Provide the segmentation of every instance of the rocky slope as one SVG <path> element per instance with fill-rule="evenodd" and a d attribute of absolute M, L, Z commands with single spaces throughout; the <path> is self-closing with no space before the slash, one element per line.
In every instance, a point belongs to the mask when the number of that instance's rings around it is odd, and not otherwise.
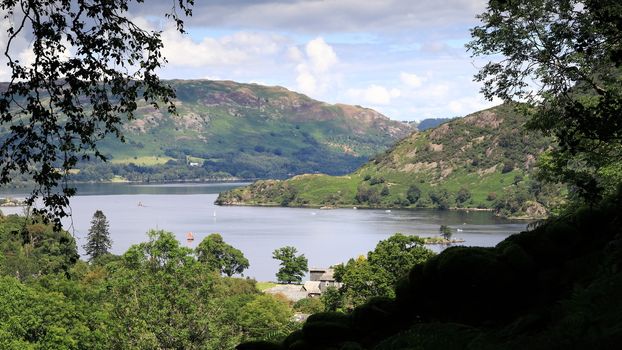
<path fill-rule="evenodd" d="M 515 111 L 513 105 L 501 105 L 444 124 L 424 132 L 415 132 L 397 143 L 392 149 L 376 157 L 352 173 L 344 176 L 331 176 L 319 174 L 303 175 L 284 181 L 273 180 L 257 182 L 253 185 L 223 193 L 219 196 L 217 203 L 225 205 L 261 205 L 389 207 L 475 208 L 497 210 L 501 215 L 517 217 L 543 217 L 547 215 L 547 208 L 553 207 L 561 199 L 559 186 L 543 185 L 534 178 L 537 157 L 551 146 L 550 140 L 538 134 L 526 132 L 523 127 L 525 118 Z"/>

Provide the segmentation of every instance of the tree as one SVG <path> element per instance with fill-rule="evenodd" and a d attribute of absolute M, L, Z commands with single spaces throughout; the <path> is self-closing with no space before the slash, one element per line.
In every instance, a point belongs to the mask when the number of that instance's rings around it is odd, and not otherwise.
<path fill-rule="evenodd" d="M 407 274 L 414 265 L 424 262 L 435 254 L 424 246 L 424 241 L 420 237 L 412 235 L 405 235 L 400 233 L 396 233 L 385 240 L 380 241 L 376 246 L 374 250 L 368 253 L 368 259 L 371 265 L 387 272 L 390 277 L 390 284 L 393 285 L 400 278 Z"/>
<path fill-rule="evenodd" d="M 388 186 L 386 185 L 384 185 L 380 193 L 381 196 L 388 196 L 390 194 L 390 190 Z"/>
<path fill-rule="evenodd" d="M 249 267 L 249 262 L 244 256 L 242 252 L 232 246 L 225 243 L 221 235 L 217 233 L 209 234 L 196 248 L 197 259 L 201 262 L 207 265 L 210 269 L 229 276 L 229 277 L 236 273 L 240 274 Z"/>
<path fill-rule="evenodd" d="M 430 200 L 438 207 L 438 209 L 444 210 L 449 209 L 451 203 L 450 198 L 450 193 L 445 189 L 442 188 L 438 190 L 434 190 L 429 193 Z"/>
<path fill-rule="evenodd" d="M 70 270 L 79 259 L 76 242 L 72 235 L 64 230 L 56 231 L 52 225 L 42 223 L 40 218 L 10 215 L 0 219 L 0 254 L 5 255 L 0 264 L 0 274 L 8 274 L 25 280 L 35 276 L 63 273 L 67 277 Z"/>
<path fill-rule="evenodd" d="M 447 240 L 450 240 L 452 236 L 452 233 L 451 228 L 445 225 L 441 225 L 439 229 L 439 232 L 442 237 Z"/>
<path fill-rule="evenodd" d="M 110 237 L 109 228 L 109 224 L 105 215 L 101 210 L 97 210 L 93 216 L 87 238 L 87 242 L 83 247 L 87 255 L 89 255 L 89 262 L 96 261 L 101 257 L 110 253 L 109 251 L 112 245 L 112 241 Z"/>
<path fill-rule="evenodd" d="M 325 311 L 323 301 L 319 298 L 311 298 L 307 297 L 296 301 L 293 305 L 294 310 L 301 313 L 306 314 L 313 314 Z M 334 286 L 327 289 L 335 290 Z M 321 294 L 324 296 L 324 293 Z"/>
<path fill-rule="evenodd" d="M 424 241 L 416 236 L 408 236 L 397 233 L 387 239 L 379 242 L 376 247 L 365 256 L 360 256 L 356 259 L 351 259 L 344 265 L 336 265 L 335 270 L 335 279 L 343 284 L 339 291 L 343 299 L 340 303 L 337 297 L 331 296 L 330 304 L 326 300 L 328 309 L 336 307 L 341 303 L 348 308 L 353 308 L 364 303 L 369 299 L 376 296 L 387 297 L 394 297 L 396 283 L 400 278 L 404 277 L 413 266 L 425 262 L 435 254 L 424 246 Z"/>
<path fill-rule="evenodd" d="M 456 193 L 456 198 L 455 198 L 457 206 L 460 207 L 465 203 L 471 198 L 471 192 L 467 189 L 463 187 Z"/>
<path fill-rule="evenodd" d="M 131 246 L 119 261 L 106 266 L 108 273 L 104 287 L 106 297 L 104 305 L 109 305 L 112 322 L 108 337 L 113 344 L 106 348 L 163 349 L 196 349 L 200 348 L 215 349 L 231 348 L 244 339 L 237 317 L 241 314 L 241 309 L 258 295 L 253 280 L 222 277 L 195 258 L 193 250 L 182 246 L 172 233 L 163 231 L 149 231 L 147 242 Z"/>
<path fill-rule="evenodd" d="M 485 56 L 495 59 L 484 66 L 475 78 L 484 83 L 482 91 L 488 98 L 498 97 L 506 101 L 521 100 L 528 103 L 519 106 L 523 112 L 532 115 L 528 127 L 555 136 L 558 146 L 544 157 L 539 166 L 541 177 L 545 180 L 570 184 L 573 191 L 588 202 L 594 202 L 605 194 L 613 192 L 622 181 L 622 85 L 621 75 L 622 55 L 622 3 L 616 0 L 528 0 L 524 1 L 490 1 L 486 12 L 479 16 L 483 24 L 472 29 L 473 40 L 467 46 L 474 56 Z"/>
<path fill-rule="evenodd" d="M 324 307 L 325 311 L 336 311 L 340 310 L 343 306 L 344 300 L 343 294 L 334 286 L 330 286 L 321 294 L 320 299 Z"/>
<path fill-rule="evenodd" d="M 363 304 L 370 298 L 377 296 L 392 295 L 393 291 L 393 286 L 387 272 L 372 266 L 366 256 L 360 255 L 355 259 L 351 259 L 345 264 L 335 266 L 335 279 L 342 284 L 339 290 L 342 297 L 340 301 L 336 296 L 330 296 L 335 299 L 329 301 L 335 304 L 327 307 L 338 307 L 340 303 L 342 307 L 350 309 Z"/>
<path fill-rule="evenodd" d="M 78 161 L 92 158 L 107 159 L 98 150 L 97 143 L 109 134 L 123 140 L 122 125 L 126 119 L 131 119 L 140 99 L 157 108 L 160 102 L 168 105 L 168 110 L 174 113 L 173 90 L 158 79 L 156 73 L 165 61 L 161 54 L 162 40 L 159 32 L 141 28 L 129 19 L 128 8 L 135 2 L 131 0 L 89 1 L 85 0 L 68 1 L 60 0 L 48 1 L 0 0 L 3 22 L 8 24 L 8 38 L 2 50 L 11 74 L 10 81 L 0 88 L 0 126 L 9 130 L 0 143 L 0 184 L 9 184 L 16 173 L 27 175 L 37 184 L 27 200 L 27 205 L 33 205 L 38 197 L 42 197 L 44 207 L 36 210 L 48 219 L 53 219 L 58 229 L 69 199 L 76 191 L 65 182 Z M 189 16 L 194 0 L 172 0 L 172 11 L 165 16 L 174 21 L 178 30 L 183 33 L 183 22 L 177 11 Z M 18 59 L 21 50 L 16 43 L 22 36 L 31 43 L 32 61 Z"/>
<path fill-rule="evenodd" d="M 276 275 L 277 279 L 279 282 L 291 284 L 292 282 L 296 282 L 300 283 L 308 268 L 308 262 L 306 258 L 303 254 L 296 256 L 297 249 L 291 245 L 276 249 L 273 253 L 273 258 L 280 261 L 280 268 Z"/>
<path fill-rule="evenodd" d="M 279 337 L 283 338 L 290 332 L 296 329 L 292 320 L 293 312 L 286 300 L 279 299 L 273 295 L 267 294 L 258 296 L 241 308 L 238 321 L 247 339 L 252 340 L 261 340 L 267 336 Z"/>
<path fill-rule="evenodd" d="M 420 190 L 417 186 L 413 185 L 411 185 L 408 190 L 407 193 L 407 198 L 411 205 L 412 204 L 416 204 L 419 199 L 421 195 L 421 191 Z"/>

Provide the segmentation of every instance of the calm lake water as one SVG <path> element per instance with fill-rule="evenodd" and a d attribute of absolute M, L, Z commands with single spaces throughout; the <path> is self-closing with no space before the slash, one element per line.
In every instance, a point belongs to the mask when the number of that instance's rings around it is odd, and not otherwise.
<path fill-rule="evenodd" d="M 150 229 L 161 229 L 173 232 L 183 244 L 194 247 L 209 233 L 219 232 L 226 242 L 241 250 L 249 260 L 251 265 L 245 274 L 260 280 L 273 280 L 279 264 L 272 258 L 272 250 L 287 245 L 294 246 L 308 258 L 310 267 L 323 267 L 346 261 L 350 258 L 367 253 L 380 241 L 397 232 L 427 236 L 437 235 L 441 224 L 447 225 L 454 229 L 454 237 L 464 239 L 464 245 L 479 246 L 493 246 L 511 234 L 524 230 L 527 223 L 523 221 L 512 221 L 498 218 L 488 212 L 468 212 L 424 210 L 365 210 L 343 209 L 325 210 L 294 208 L 220 207 L 213 204 L 218 192 L 242 185 L 238 183 L 218 184 L 168 184 L 152 185 L 112 184 L 80 185 L 77 191 L 80 195 L 71 199 L 72 219 L 65 222 L 65 227 L 76 236 L 81 252 L 93 213 L 100 208 L 109 219 L 114 253 L 121 254 L 132 245 L 146 240 L 146 232 Z M 188 244 L 185 240 L 186 232 L 194 232 L 195 242 Z M 5 214 L 22 212 L 17 208 L 1 208 Z M 20 190 L 12 190 L 12 195 L 19 196 Z"/>

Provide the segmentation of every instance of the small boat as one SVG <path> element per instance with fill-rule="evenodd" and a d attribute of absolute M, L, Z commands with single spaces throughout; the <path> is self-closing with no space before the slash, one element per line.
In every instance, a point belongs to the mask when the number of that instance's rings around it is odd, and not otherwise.
<path fill-rule="evenodd" d="M 386 213 L 391 213 L 391 210 L 385 210 Z"/>
<path fill-rule="evenodd" d="M 458 227 L 457 232 L 463 232 L 463 230 L 459 228 Z"/>
<path fill-rule="evenodd" d="M 356 210 L 358 209 L 358 208 L 356 206 L 351 209 Z"/>
<path fill-rule="evenodd" d="M 189 241 L 194 241 L 194 236 L 192 232 L 187 232 L 186 235 L 186 240 Z"/>

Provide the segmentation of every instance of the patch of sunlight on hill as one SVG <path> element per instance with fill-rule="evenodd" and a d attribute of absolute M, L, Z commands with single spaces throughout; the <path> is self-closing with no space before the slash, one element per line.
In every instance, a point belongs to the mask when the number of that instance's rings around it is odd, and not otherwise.
<path fill-rule="evenodd" d="M 126 164 L 133 163 L 137 165 L 149 166 L 156 165 L 164 164 L 170 160 L 173 160 L 173 158 L 166 156 L 139 156 L 141 157 L 118 158 L 114 158 L 110 160 L 111 163 L 116 164 Z"/>

